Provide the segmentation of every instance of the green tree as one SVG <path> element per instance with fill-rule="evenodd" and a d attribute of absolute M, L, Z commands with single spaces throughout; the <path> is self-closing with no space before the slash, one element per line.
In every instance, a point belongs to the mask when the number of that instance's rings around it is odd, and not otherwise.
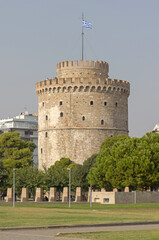
<path fill-rule="evenodd" d="M 112 190 L 113 187 L 110 181 L 105 176 L 106 173 L 109 166 L 110 166 L 110 161 L 112 165 L 112 160 L 107 158 L 112 155 L 111 154 L 111 150 L 114 145 L 118 142 L 122 142 L 126 140 L 126 139 L 130 139 L 130 137 L 125 135 L 116 135 L 118 136 L 110 137 L 106 138 L 104 142 L 101 145 L 100 151 L 96 159 L 96 163 L 94 165 L 90 170 L 89 174 L 88 174 L 87 178 L 90 184 L 91 184 L 97 188 L 104 188 L 108 190 Z M 107 162 L 106 160 L 107 159 Z"/>
<path fill-rule="evenodd" d="M 54 165 L 53 165 L 47 170 L 46 177 L 46 184 L 48 188 L 52 187 L 56 187 L 57 189 L 57 191 L 62 191 L 63 187 L 68 186 L 69 180 L 69 174 L 67 168 L 71 168 L 71 169 L 75 166 L 74 162 L 73 164 L 69 158 L 63 158 L 59 160 L 61 161 L 56 161 Z"/>
<path fill-rule="evenodd" d="M 4 167 L 9 168 L 7 169 L 16 168 L 21 168 L 25 166 L 30 166 L 33 162 L 33 157 L 32 157 L 34 149 L 36 148 L 36 146 L 33 142 L 27 141 L 22 140 L 17 132 L 10 132 L 6 133 L 3 133 L 0 137 L 0 159 L 3 163 Z"/>
<path fill-rule="evenodd" d="M 116 142 L 125 140 L 126 139 L 130 139 L 130 137 L 126 135 L 116 135 L 118 136 L 111 137 L 107 137 L 103 143 L 101 144 L 100 151 L 101 152 L 105 151 L 105 149 L 110 148 L 116 143 Z"/>
<path fill-rule="evenodd" d="M 83 190 L 87 191 L 90 184 L 88 183 L 87 176 L 91 168 L 92 168 L 96 161 L 97 155 L 98 154 L 93 154 L 91 157 L 84 161 L 83 165 L 77 164 L 76 165 L 72 170 L 72 186 L 75 191 L 76 186 L 77 187 L 82 187 Z"/>
<path fill-rule="evenodd" d="M 108 190 L 116 187 L 121 190 L 128 185 L 132 189 L 142 190 L 149 188 L 157 188 L 159 185 L 159 134 L 149 133 L 141 138 L 129 138 L 121 139 L 110 146 L 103 149 L 100 152 L 97 158 L 96 164 L 90 171 L 88 178 L 90 183 L 97 186 L 106 188 Z"/>
<path fill-rule="evenodd" d="M 34 199 L 35 195 L 35 192 L 37 187 L 41 187 L 44 188 L 46 187 L 45 180 L 45 172 L 37 169 L 36 167 L 30 166 L 28 167 L 27 167 L 16 169 L 15 174 L 15 178 L 16 194 L 21 194 L 21 191 L 23 187 L 26 188 L 24 187 L 28 188 L 30 193 L 33 197 Z M 8 187 L 12 187 L 13 181 L 13 171 L 14 170 L 10 171 L 10 174 L 8 178 L 7 185 Z"/>
<path fill-rule="evenodd" d="M 5 167 L 4 168 L 3 163 L 0 159 L 0 189 L 2 192 L 6 192 L 7 188 L 7 182 L 9 174 L 9 173 Z"/>

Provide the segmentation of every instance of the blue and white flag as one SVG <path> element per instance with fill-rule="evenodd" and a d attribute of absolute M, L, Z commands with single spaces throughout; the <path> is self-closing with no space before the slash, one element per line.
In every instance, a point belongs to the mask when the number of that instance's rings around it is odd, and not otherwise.
<path fill-rule="evenodd" d="M 92 24 L 84 20 L 83 21 L 83 27 L 92 29 Z"/>

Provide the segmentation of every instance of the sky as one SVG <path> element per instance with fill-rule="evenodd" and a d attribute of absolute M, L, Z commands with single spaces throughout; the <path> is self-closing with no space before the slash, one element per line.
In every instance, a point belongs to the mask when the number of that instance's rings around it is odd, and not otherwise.
<path fill-rule="evenodd" d="M 38 113 L 37 97 L 35 91 L 35 83 L 49 78 L 56 77 L 56 64 L 60 61 L 81 59 L 81 45 L 82 11 L 86 20 L 92 23 L 93 29 L 85 29 L 85 36 L 84 59 L 93 60 L 105 61 L 109 63 L 109 77 L 129 81 L 131 85 L 129 101 L 129 135 L 132 137 L 141 137 L 154 128 L 155 124 L 159 122 L 159 112 L 158 108 L 159 98 L 159 6 L 159 0 L 54 0 L 0 0 L 0 119 L 16 116 L 27 109 L 31 113 Z"/>

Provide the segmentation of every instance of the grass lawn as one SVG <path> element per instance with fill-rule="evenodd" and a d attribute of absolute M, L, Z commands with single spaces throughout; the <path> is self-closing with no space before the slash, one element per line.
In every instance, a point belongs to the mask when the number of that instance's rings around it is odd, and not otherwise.
<path fill-rule="evenodd" d="M 57 236 L 59 237 L 76 238 L 84 239 L 99 240 L 142 240 L 158 240 L 159 238 L 159 230 L 149 230 L 143 231 L 144 230 L 140 231 L 116 231 L 110 232 L 112 231 L 103 232 L 85 233 L 79 233 L 65 234 L 61 234 Z"/>
<path fill-rule="evenodd" d="M 5 205 L 0 205 L 0 227 L 29 226 L 57 225 L 70 224 L 91 224 L 98 223 L 121 222 L 148 221 L 159 221 L 159 204 L 150 204 L 110 205 L 93 204 L 92 208 L 90 208 L 89 204 L 72 204 L 70 209 L 68 208 L 68 204 L 45 204 L 40 204 L 16 205 L 15 209 L 11 206 Z"/>

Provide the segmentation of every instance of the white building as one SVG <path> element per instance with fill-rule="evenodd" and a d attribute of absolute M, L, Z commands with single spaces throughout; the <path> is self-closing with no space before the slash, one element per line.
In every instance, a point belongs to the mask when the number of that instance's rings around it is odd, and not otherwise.
<path fill-rule="evenodd" d="M 33 141 L 37 147 L 38 145 L 38 131 L 37 133 L 38 127 L 38 118 L 36 114 L 32 115 L 33 114 L 28 114 L 27 110 L 26 112 L 22 113 L 16 117 L 5 119 L 0 120 L 0 134 L 4 132 L 9 132 L 16 131 L 20 133 L 20 137 L 24 140 L 31 141 Z M 33 157 L 34 165 L 37 166 L 38 166 L 38 148 L 35 148 L 34 152 L 33 153 Z"/>
<path fill-rule="evenodd" d="M 151 131 L 154 132 L 159 132 L 159 124 L 156 124 L 153 130 Z"/>

